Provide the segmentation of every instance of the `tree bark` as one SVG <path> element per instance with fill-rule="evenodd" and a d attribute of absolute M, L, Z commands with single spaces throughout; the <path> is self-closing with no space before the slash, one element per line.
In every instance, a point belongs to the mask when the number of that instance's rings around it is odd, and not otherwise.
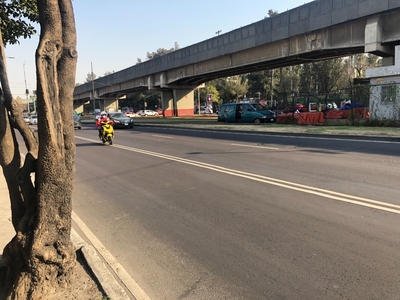
<path fill-rule="evenodd" d="M 17 233 L 4 250 L 3 259 L 7 265 L 8 299 L 40 299 L 56 290 L 67 287 L 76 261 L 75 249 L 70 238 L 72 205 L 71 200 L 73 187 L 75 150 L 73 116 L 73 95 L 77 57 L 75 23 L 71 0 L 37 0 L 41 29 L 40 41 L 36 52 L 37 88 L 38 142 L 33 134 L 24 123 L 21 113 L 14 108 L 11 93 L 4 88 L 8 83 L 2 84 L 5 96 L 9 92 L 9 100 L 0 105 L 0 137 L 5 137 L 1 142 L 0 161 L 10 192 L 13 223 Z M 24 164 L 20 168 L 20 155 L 13 127 L 20 130 L 29 151 Z M 35 174 L 34 184 L 30 177 L 31 173 Z"/>

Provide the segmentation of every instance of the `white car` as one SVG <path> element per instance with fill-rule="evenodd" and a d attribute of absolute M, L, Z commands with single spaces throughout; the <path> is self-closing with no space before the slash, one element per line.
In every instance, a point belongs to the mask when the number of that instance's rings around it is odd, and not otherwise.
<path fill-rule="evenodd" d="M 32 125 L 36 125 L 37 123 L 37 115 L 31 115 L 29 120 L 29 124 Z"/>
<path fill-rule="evenodd" d="M 153 110 L 142 110 L 138 112 L 140 115 L 145 116 L 159 116 L 158 112 L 157 112 Z"/>
<path fill-rule="evenodd" d="M 28 115 L 23 115 L 24 122 L 25 121 L 28 125 L 30 122 L 30 116 Z"/>
<path fill-rule="evenodd" d="M 132 118 L 133 117 L 139 117 L 142 116 L 137 113 L 125 113 L 125 115 Z"/>

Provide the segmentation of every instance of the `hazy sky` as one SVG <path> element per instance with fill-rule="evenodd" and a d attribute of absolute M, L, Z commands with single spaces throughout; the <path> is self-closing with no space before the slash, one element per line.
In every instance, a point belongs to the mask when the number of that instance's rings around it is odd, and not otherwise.
<path fill-rule="evenodd" d="M 250 1 L 236 0 L 225 1 L 207 0 L 198 1 L 180 0 L 155 0 L 151 1 L 123 0 L 73 0 L 78 39 L 78 61 L 76 79 L 76 83 L 84 83 L 87 76 L 91 71 L 91 62 L 93 66 L 93 72 L 98 76 L 103 76 L 105 72 L 122 70 L 136 64 L 138 58 L 145 62 L 147 52 L 154 52 L 161 48 L 169 49 L 174 47 L 175 42 L 182 48 L 215 36 L 217 31 L 221 29 L 221 34 L 225 33 L 260 20 L 267 16 L 269 9 L 282 12 L 308 3 L 312 0 L 283 0 L 277 1 L 255 0 Z M 27 87 L 31 94 L 36 88 L 35 53 L 38 42 L 38 35 L 29 40 L 21 40 L 20 45 L 6 47 L 6 57 L 15 57 L 7 60 L 9 79 L 13 95 L 25 99 L 25 77 Z"/>

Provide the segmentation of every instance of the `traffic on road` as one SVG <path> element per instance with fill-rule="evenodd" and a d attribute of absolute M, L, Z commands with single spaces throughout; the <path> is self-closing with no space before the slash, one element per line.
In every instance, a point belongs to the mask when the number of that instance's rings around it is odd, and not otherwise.
<path fill-rule="evenodd" d="M 398 143 L 348 139 L 313 138 L 252 133 L 203 131 L 198 129 L 151 127 L 141 126 L 134 129 L 118 131 L 112 147 L 104 147 L 96 138 L 96 131 L 93 125 L 85 125 L 81 131 L 76 131 L 77 154 L 74 199 L 74 210 L 130 275 L 152 299 L 178 299 L 189 293 L 192 299 L 377 299 L 394 299 L 399 293 L 400 230 L 397 225 L 400 217 L 399 176 Z"/>

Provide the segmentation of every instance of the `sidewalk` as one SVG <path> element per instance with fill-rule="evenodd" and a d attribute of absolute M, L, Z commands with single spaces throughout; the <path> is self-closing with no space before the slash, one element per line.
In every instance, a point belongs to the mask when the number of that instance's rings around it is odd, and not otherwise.
<path fill-rule="evenodd" d="M 98 250 L 84 241 L 72 227 L 71 234 L 71 239 L 77 250 L 80 249 L 88 265 L 108 298 L 113 299 L 130 299 L 115 277 L 111 274 L 102 258 L 98 254 Z M 1 172 L 0 177 L 0 223 L 0 268 L 6 267 L 6 266 L 2 259 L 2 256 L 4 248 L 11 240 L 14 237 L 15 233 L 11 220 L 11 208 L 8 188 L 3 174 Z"/>
<path fill-rule="evenodd" d="M 3 263 L 1 259 L 4 248 L 13 237 L 14 235 L 14 231 L 13 226 L 11 220 L 11 207 L 9 198 L 9 194 L 6 182 L 2 173 L 0 176 L 0 229 L 1 233 L 0 238 L 0 267 Z"/>

